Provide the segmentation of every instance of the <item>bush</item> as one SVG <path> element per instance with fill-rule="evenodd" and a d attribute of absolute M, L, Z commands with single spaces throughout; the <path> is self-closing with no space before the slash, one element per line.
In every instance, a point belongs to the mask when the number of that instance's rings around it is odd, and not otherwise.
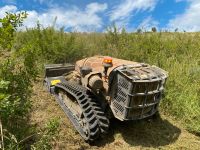
<path fill-rule="evenodd" d="M 8 13 L 3 19 L 0 19 L 2 25 L 0 28 L 0 45 L 4 50 L 0 51 L 3 53 L 9 52 L 6 59 L 2 59 L 0 63 L 0 108 L 1 116 L 0 121 L 3 127 L 5 138 L 4 144 L 6 149 L 12 149 L 21 147 L 17 141 L 25 138 L 29 133 L 28 124 L 27 119 L 28 121 L 28 113 L 30 109 L 31 103 L 29 100 L 31 92 L 32 80 L 36 79 L 37 73 L 37 67 L 35 67 L 36 63 L 36 55 L 31 50 L 29 45 L 24 46 L 20 49 L 16 49 L 11 51 L 13 43 L 15 37 L 14 35 L 17 28 L 22 25 L 22 21 L 26 16 L 26 12 L 22 12 L 18 14 L 12 14 Z"/>

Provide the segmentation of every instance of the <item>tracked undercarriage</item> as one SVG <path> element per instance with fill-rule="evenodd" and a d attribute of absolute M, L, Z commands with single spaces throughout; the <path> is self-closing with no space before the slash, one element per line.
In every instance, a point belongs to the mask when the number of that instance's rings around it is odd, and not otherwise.
<path fill-rule="evenodd" d="M 122 121 L 131 120 L 137 120 L 153 116 L 158 110 L 159 103 L 163 93 L 165 81 L 167 77 L 167 73 L 163 70 L 155 66 L 113 58 L 102 56 L 96 56 L 77 61 L 75 65 L 69 64 L 61 64 L 45 65 L 46 73 L 44 82 L 49 92 L 55 95 L 57 101 L 76 129 L 86 141 L 93 141 L 108 132 L 109 126 L 109 119 L 114 117 Z"/>

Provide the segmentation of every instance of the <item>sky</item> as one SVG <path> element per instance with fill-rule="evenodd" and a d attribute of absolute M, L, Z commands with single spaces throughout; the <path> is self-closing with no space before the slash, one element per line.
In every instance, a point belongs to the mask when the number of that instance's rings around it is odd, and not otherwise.
<path fill-rule="evenodd" d="M 0 18 L 5 17 L 5 12 L 9 12 L 18 13 L 21 11 L 26 11 L 28 14 L 28 16 L 24 22 L 24 27 L 30 28 L 34 28 L 38 22 L 45 28 L 54 24 L 57 29 L 63 28 L 67 31 L 92 32 L 104 32 L 108 26 L 115 24 L 119 28 L 125 28 L 129 32 L 133 32 L 140 28 L 144 30 L 151 30 L 152 27 L 155 27 L 159 30 L 166 30 L 173 31 L 178 28 L 178 31 L 182 31 L 193 32 L 200 31 L 200 0 L 0 0 Z"/>

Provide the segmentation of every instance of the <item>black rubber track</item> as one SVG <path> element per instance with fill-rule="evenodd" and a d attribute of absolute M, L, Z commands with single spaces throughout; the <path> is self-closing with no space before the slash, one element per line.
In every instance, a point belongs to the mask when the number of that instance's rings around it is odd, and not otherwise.
<path fill-rule="evenodd" d="M 106 116 L 101 107 L 99 103 L 95 100 L 95 96 L 89 91 L 85 88 L 75 83 L 67 81 L 63 83 L 59 83 L 55 85 L 55 93 L 57 97 L 57 101 L 58 99 L 60 104 L 65 112 L 66 109 L 66 112 L 69 118 L 77 130 L 80 134 L 86 141 L 91 142 L 97 139 L 102 135 L 106 133 L 107 133 L 109 126 L 109 120 Z M 82 117 L 77 118 L 77 116 L 74 116 L 72 112 L 70 110 L 66 105 L 64 106 L 63 105 L 62 99 L 58 96 L 60 90 L 64 91 L 68 93 L 74 97 L 77 101 L 79 105 L 83 112 Z M 84 130 L 80 123 L 80 118 L 85 121 Z M 67 108 L 64 108 L 62 107 L 66 107 Z"/>

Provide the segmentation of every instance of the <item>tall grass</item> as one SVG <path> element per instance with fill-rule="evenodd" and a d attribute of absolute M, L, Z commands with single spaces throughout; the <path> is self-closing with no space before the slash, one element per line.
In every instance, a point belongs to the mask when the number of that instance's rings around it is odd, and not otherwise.
<path fill-rule="evenodd" d="M 39 25 L 36 29 L 29 29 L 25 32 L 21 32 L 17 33 L 17 39 L 15 42 L 15 49 L 17 49 L 28 43 L 31 43 L 33 51 L 38 54 L 38 66 L 43 66 L 40 64 L 50 63 L 75 62 L 77 59 L 98 54 L 105 55 L 141 62 L 145 62 L 162 68 L 169 72 L 169 78 L 166 87 L 166 93 L 161 105 L 161 111 L 166 114 L 174 117 L 181 121 L 184 127 L 193 132 L 200 132 L 200 80 L 199 76 L 200 72 L 200 33 L 170 33 L 166 32 L 142 33 L 126 33 L 126 31 L 119 32 L 115 26 L 114 29 L 110 29 L 105 33 L 66 33 L 62 30 L 58 31 L 51 28 L 41 29 Z"/>

